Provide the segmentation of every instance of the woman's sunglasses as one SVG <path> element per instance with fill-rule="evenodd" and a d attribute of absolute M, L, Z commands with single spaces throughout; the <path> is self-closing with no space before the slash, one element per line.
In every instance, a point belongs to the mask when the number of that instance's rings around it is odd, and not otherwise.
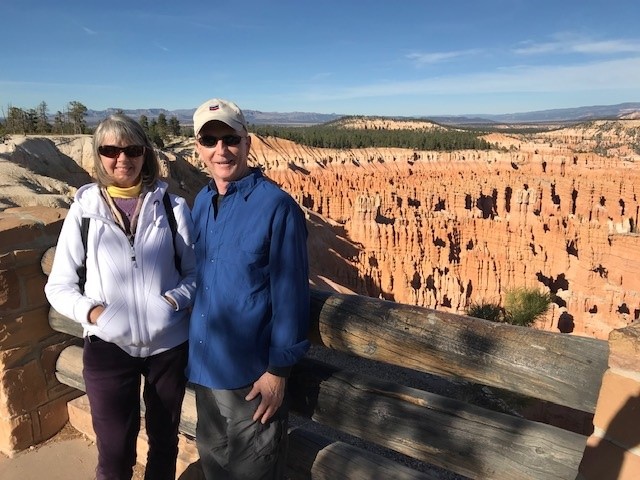
<path fill-rule="evenodd" d="M 145 146 L 139 145 L 130 145 L 125 147 L 121 147 L 109 145 L 100 145 L 98 149 L 99 154 L 111 158 L 117 158 L 122 151 L 127 157 L 131 158 L 138 157 L 143 155 L 145 151 Z"/>
<path fill-rule="evenodd" d="M 229 134 L 221 137 L 213 136 L 209 135 L 205 135 L 198 137 L 198 142 L 203 146 L 209 148 L 215 147 L 217 145 L 218 141 L 222 140 L 223 144 L 227 146 L 236 146 L 241 142 L 242 138 L 241 136 Z"/>

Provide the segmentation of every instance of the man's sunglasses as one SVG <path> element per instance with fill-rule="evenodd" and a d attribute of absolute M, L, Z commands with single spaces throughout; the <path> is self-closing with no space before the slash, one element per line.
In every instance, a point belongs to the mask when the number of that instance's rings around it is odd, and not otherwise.
<path fill-rule="evenodd" d="M 220 137 L 209 135 L 205 135 L 198 137 L 198 142 L 203 146 L 209 148 L 215 147 L 217 145 L 218 141 L 222 140 L 223 144 L 227 146 L 234 146 L 238 145 L 241 141 L 243 137 L 236 135 L 231 134 Z"/>
<path fill-rule="evenodd" d="M 130 145 L 125 147 L 121 147 L 109 145 L 102 145 L 98 147 L 98 151 L 100 155 L 111 158 L 117 158 L 122 151 L 127 157 L 131 158 L 138 157 L 143 155 L 145 151 L 145 146 L 141 145 Z"/>

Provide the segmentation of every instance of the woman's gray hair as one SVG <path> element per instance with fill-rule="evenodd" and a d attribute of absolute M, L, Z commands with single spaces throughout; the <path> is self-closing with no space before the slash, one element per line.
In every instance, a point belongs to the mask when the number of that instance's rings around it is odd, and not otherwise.
<path fill-rule="evenodd" d="M 113 180 L 104 169 L 98 149 L 107 136 L 111 136 L 117 141 L 123 141 L 127 142 L 131 145 L 142 145 L 145 147 L 144 160 L 141 172 L 141 179 L 143 185 L 150 188 L 154 187 L 159 177 L 159 163 L 153 146 L 149 138 L 140 124 L 128 116 L 121 114 L 114 114 L 101 121 L 94 131 L 93 140 L 93 145 L 94 167 L 97 183 L 101 186 L 105 187 L 113 184 Z"/>

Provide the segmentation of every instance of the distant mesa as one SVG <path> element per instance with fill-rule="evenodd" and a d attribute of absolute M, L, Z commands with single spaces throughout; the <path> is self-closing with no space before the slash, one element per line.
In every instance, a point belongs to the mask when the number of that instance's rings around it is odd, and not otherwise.
<path fill-rule="evenodd" d="M 396 116 L 387 117 L 392 119 L 405 120 L 412 118 L 424 120 L 430 120 L 438 124 L 453 125 L 521 124 L 538 122 L 547 123 L 571 123 L 602 119 L 635 119 L 640 118 L 640 103 L 629 102 L 614 105 L 602 106 L 593 106 L 535 111 L 509 114 L 438 115 L 431 115 L 427 113 L 414 117 Z M 246 109 L 244 113 L 249 123 L 259 125 L 269 124 L 276 125 L 307 125 L 327 123 L 340 118 L 355 116 L 349 112 L 328 114 L 305 112 L 268 112 Z M 168 118 L 175 116 L 182 125 L 192 126 L 192 117 L 196 107 L 189 109 L 166 110 L 161 108 L 143 109 L 123 109 L 124 113 L 135 118 L 145 115 L 150 119 L 157 118 L 160 113 L 164 113 Z M 86 119 L 88 125 L 93 125 L 118 109 L 112 108 L 105 110 L 88 110 Z"/>

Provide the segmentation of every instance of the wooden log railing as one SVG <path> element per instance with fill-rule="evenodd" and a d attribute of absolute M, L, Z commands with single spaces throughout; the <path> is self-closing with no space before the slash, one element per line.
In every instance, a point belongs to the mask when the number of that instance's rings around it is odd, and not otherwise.
<path fill-rule="evenodd" d="M 364 358 L 450 378 L 466 380 L 545 400 L 593 414 L 603 374 L 607 367 L 608 345 L 603 341 L 507 325 L 359 296 L 314 291 L 312 295 L 311 330 L 310 339 L 317 344 Z M 419 460 L 471 478 L 504 479 L 575 479 L 586 442 L 586 436 L 553 426 L 490 410 L 424 391 L 372 378 L 306 358 L 294 370 L 289 382 L 293 413 Z M 321 438 L 303 429 L 292 431 L 291 478 L 315 478 L 433 478 L 425 474 L 348 445 Z M 80 347 L 68 347 L 59 357 L 56 374 L 61 382 L 83 390 Z M 49 322 L 55 330 L 78 336 L 82 334 L 80 326 L 51 309 Z M 193 436 L 195 432 L 195 413 L 192 392 L 188 392 L 183 409 L 182 431 Z M 393 477 L 384 475 L 393 470 Z"/>
<path fill-rule="evenodd" d="M 359 296 L 313 291 L 312 296 L 312 341 L 330 348 L 363 357 L 446 377 L 462 378 L 473 382 L 496 387 L 590 413 L 594 412 L 603 373 L 607 369 L 608 345 L 606 341 L 496 323 L 464 316 Z"/>

